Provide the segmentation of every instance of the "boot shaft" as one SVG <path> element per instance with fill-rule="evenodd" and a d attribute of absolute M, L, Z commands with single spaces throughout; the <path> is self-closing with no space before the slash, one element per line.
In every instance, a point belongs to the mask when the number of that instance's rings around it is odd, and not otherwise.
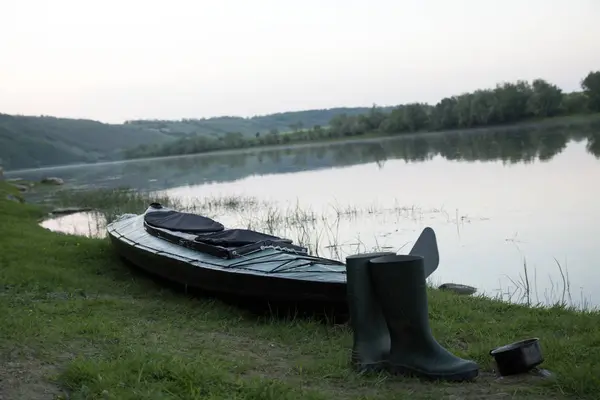
<path fill-rule="evenodd" d="M 391 256 L 385 256 L 370 260 L 370 274 L 374 292 L 386 320 L 391 336 L 391 346 L 395 347 L 393 342 L 400 342 L 405 346 L 409 343 L 413 345 L 430 345 L 433 339 L 429 323 L 428 305 L 423 257 L 406 255 L 395 255 Z"/>
<path fill-rule="evenodd" d="M 355 336 L 359 338 L 364 335 L 369 336 L 368 332 L 375 330 L 380 332 L 385 324 L 385 320 L 379 303 L 374 292 L 369 269 L 369 260 L 380 257 L 390 256 L 396 254 L 391 252 L 377 252 L 354 255 L 346 258 L 347 289 L 347 294 L 351 323 L 355 331 Z"/>
<path fill-rule="evenodd" d="M 426 282 L 423 257 L 415 255 L 393 255 L 374 258 L 369 261 L 369 273 L 374 291 L 385 314 L 390 316 L 428 324 L 428 304 Z"/>
<path fill-rule="evenodd" d="M 390 252 L 379 252 L 354 255 L 346 258 L 347 282 L 347 293 L 350 316 L 350 324 L 353 331 L 353 344 L 351 362 L 358 371 L 377 370 L 381 368 L 388 357 L 391 344 L 388 328 L 380 306 L 373 292 L 369 271 L 369 260 L 376 257 L 394 255 Z"/>

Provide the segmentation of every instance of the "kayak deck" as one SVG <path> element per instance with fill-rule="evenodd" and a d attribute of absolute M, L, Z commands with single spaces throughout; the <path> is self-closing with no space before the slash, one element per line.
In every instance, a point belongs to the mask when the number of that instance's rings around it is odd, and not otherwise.
<path fill-rule="evenodd" d="M 154 214 L 151 206 L 143 215 L 126 215 L 108 225 L 107 230 L 110 236 L 124 244 L 166 259 L 170 259 L 186 263 L 193 267 L 226 271 L 232 274 L 250 274 L 291 279 L 297 279 L 318 282 L 346 283 L 346 268 L 343 262 L 309 255 L 303 247 L 292 244 L 290 240 L 282 239 L 266 234 L 267 239 L 251 244 L 254 232 L 246 230 L 218 230 L 217 232 L 228 234 L 232 232 L 237 235 L 237 242 L 240 246 L 229 248 L 207 243 L 206 238 L 198 240 L 199 234 L 189 232 L 175 231 L 148 224 L 147 214 Z M 250 241 L 239 240 L 241 234 L 246 235 L 250 233 Z"/>

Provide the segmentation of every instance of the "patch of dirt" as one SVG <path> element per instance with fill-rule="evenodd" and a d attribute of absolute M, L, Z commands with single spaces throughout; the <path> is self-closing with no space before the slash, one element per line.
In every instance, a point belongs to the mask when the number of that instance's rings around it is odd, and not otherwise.
<path fill-rule="evenodd" d="M 8 361 L 0 360 L 0 400 L 51 400 L 56 399 L 58 395 L 65 394 L 62 390 L 47 379 L 48 375 L 54 373 L 56 369 L 53 365 L 45 365 L 38 360 L 31 360 Z"/>
<path fill-rule="evenodd" d="M 360 395 L 386 398 L 394 393 L 398 394 L 403 393 L 410 394 L 410 398 L 419 399 L 439 399 L 464 400 L 487 399 L 521 399 L 534 400 L 557 399 L 565 399 L 569 397 L 554 393 L 550 395 L 528 390 L 533 388 L 540 378 L 522 374 L 518 380 L 506 380 L 498 377 L 495 373 L 481 370 L 479 376 L 472 382 L 446 382 L 437 383 L 416 378 L 408 378 L 390 375 L 383 373 L 376 382 L 363 384 L 359 386 L 349 385 L 344 381 L 326 385 L 322 382 L 314 382 L 305 387 L 313 387 L 314 389 L 327 390 L 335 394 L 335 399 L 353 399 Z"/>

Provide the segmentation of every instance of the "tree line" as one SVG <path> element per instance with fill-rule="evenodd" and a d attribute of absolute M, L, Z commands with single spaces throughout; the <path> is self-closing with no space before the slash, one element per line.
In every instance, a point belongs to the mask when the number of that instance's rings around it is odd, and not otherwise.
<path fill-rule="evenodd" d="M 162 133 L 178 138 L 190 136 L 208 136 L 214 138 L 221 136 L 228 132 L 239 132 L 245 137 L 253 136 L 257 133 L 264 134 L 271 132 L 283 132 L 298 131 L 318 125 L 327 125 L 333 116 L 340 114 L 355 115 L 363 114 L 369 111 L 369 107 L 339 107 L 328 109 L 318 109 L 299 111 L 291 111 L 250 117 L 228 116 L 223 116 L 204 118 L 185 118 L 177 120 L 128 120 L 124 124 L 142 128 L 156 130 Z"/>
<path fill-rule="evenodd" d="M 332 117 L 328 126 L 314 125 L 309 129 L 299 126 L 291 133 L 281 134 L 275 128 L 266 134 L 257 133 L 249 138 L 240 132 L 229 132 L 217 138 L 204 136 L 187 137 L 161 145 L 145 145 L 124 151 L 126 158 L 135 158 L 200 153 L 218 150 L 270 145 L 298 143 L 358 136 L 384 134 L 388 135 L 475 128 L 509 124 L 569 115 L 595 113 L 600 112 L 600 71 L 591 71 L 581 81 L 581 91 L 565 93 L 557 86 L 542 79 L 536 79 L 531 82 L 522 80 L 497 84 L 495 88 L 481 89 L 472 92 L 444 98 L 434 105 L 423 103 L 411 103 L 389 108 L 372 107 L 366 113 L 350 115 L 346 113 L 341 113 Z"/>

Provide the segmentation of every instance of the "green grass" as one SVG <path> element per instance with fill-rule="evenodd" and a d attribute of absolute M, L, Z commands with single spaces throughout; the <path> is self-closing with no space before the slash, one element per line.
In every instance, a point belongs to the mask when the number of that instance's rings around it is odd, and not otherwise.
<path fill-rule="evenodd" d="M 353 336 L 347 326 L 326 324 L 304 319 L 280 320 L 258 316 L 218 301 L 193 297 L 166 287 L 131 269 L 116 257 L 107 240 L 71 236 L 51 232 L 40 227 L 36 221 L 45 214 L 36 206 L 5 200 L 9 186 L 0 181 L 0 398 L 7 399 L 274 399 L 359 399 L 498 398 L 502 395 L 513 398 L 595 398 L 600 388 L 600 378 L 596 372 L 600 361 L 600 313 L 576 312 L 561 308 L 530 308 L 477 297 L 464 297 L 429 288 L 429 313 L 433 333 L 439 342 L 457 355 L 477 360 L 482 369 L 480 377 L 471 384 L 428 383 L 413 379 L 386 376 L 358 376 L 348 366 Z M 515 379 L 497 379 L 493 373 L 493 363 L 488 353 L 491 348 L 530 336 L 540 337 L 546 361 L 542 365 L 554 373 L 554 379 L 541 379 L 529 376 Z"/>

